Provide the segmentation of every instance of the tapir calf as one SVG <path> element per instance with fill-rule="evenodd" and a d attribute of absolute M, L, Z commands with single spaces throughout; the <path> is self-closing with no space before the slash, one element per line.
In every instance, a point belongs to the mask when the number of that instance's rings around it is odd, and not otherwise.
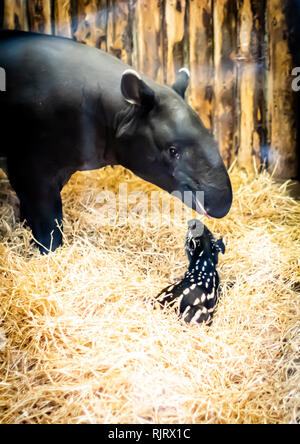
<path fill-rule="evenodd" d="M 160 85 L 149 78 L 134 71 L 120 60 L 100 50 L 63 38 L 16 31 L 0 31 L 0 67 L 6 71 L 6 91 L 0 92 L 0 123 L 1 127 L 0 156 L 6 158 L 8 178 L 20 201 L 21 218 L 30 226 L 42 252 L 54 250 L 62 244 L 62 234 L 58 226 L 62 224 L 62 204 L 60 192 L 73 173 L 79 170 L 97 169 L 107 165 L 122 165 L 144 179 L 168 191 L 191 191 L 194 197 L 193 206 L 197 204 L 196 191 L 204 191 L 204 204 L 197 206 L 198 211 L 215 218 L 223 218 L 230 209 L 232 201 L 232 191 L 229 177 L 218 150 L 217 144 L 202 123 L 198 116 L 183 99 L 189 83 L 189 73 L 187 69 L 180 69 L 176 82 L 172 87 Z"/>

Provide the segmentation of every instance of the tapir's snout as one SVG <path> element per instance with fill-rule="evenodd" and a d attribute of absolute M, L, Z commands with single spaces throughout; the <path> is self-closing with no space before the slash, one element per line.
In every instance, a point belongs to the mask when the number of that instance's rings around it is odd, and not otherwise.
<path fill-rule="evenodd" d="M 233 196 L 232 195 L 232 190 L 231 185 L 229 180 L 228 186 L 224 189 L 219 189 L 212 187 L 207 188 L 204 192 L 204 206 L 207 213 L 210 217 L 217 218 L 222 218 L 226 216 L 230 210 L 232 203 Z"/>
<path fill-rule="evenodd" d="M 230 210 L 232 205 L 233 197 L 232 188 L 230 178 L 223 161 L 217 152 L 217 164 L 209 171 L 208 176 L 208 180 L 205 185 L 205 179 L 203 183 L 204 199 L 204 205 L 205 209 L 209 216 L 216 218 L 222 218 L 226 216 Z"/>
<path fill-rule="evenodd" d="M 184 161 L 176 171 L 175 175 L 181 189 L 186 190 L 191 190 L 194 194 L 194 200 L 193 205 L 200 213 L 204 213 L 206 216 L 214 218 L 222 218 L 226 216 L 230 210 L 233 198 L 231 182 L 227 170 L 216 148 L 215 152 L 211 151 L 209 159 L 200 158 L 200 163 L 197 152 L 193 152 L 193 156 L 183 160 Z M 203 193 L 200 203 L 198 192 Z"/>

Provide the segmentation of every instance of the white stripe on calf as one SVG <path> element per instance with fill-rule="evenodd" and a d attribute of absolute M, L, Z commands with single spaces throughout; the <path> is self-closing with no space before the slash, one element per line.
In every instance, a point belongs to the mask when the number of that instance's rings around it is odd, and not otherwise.
<path fill-rule="evenodd" d="M 186 314 L 187 316 L 189 312 L 191 307 L 189 306 L 187 306 L 182 315 L 183 319 L 184 318 Z"/>
<path fill-rule="evenodd" d="M 191 322 L 196 322 L 200 319 L 202 312 L 201 310 L 198 310 L 194 316 L 191 320 Z"/>
<path fill-rule="evenodd" d="M 173 293 L 168 293 L 167 295 L 165 291 L 158 299 L 158 301 L 162 302 L 163 301 L 169 297 L 173 297 L 174 296 Z"/>
<path fill-rule="evenodd" d="M 213 299 L 215 295 L 214 292 L 214 290 L 211 294 L 207 295 L 207 299 L 209 300 Z"/>

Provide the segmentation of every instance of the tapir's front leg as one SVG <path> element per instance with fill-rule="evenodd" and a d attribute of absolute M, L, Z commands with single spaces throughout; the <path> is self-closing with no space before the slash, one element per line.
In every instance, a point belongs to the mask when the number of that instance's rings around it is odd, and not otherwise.
<path fill-rule="evenodd" d="M 55 250 L 62 245 L 62 204 L 60 192 L 61 188 L 56 178 L 44 172 L 42 168 L 37 171 L 25 165 L 21 168 L 17 164 L 9 165 L 9 178 L 15 190 L 20 201 L 20 206 L 21 220 L 24 220 L 31 229 L 41 253 L 47 253 Z"/>
<path fill-rule="evenodd" d="M 21 215 L 31 229 L 41 253 L 47 253 L 50 251 L 55 251 L 58 247 L 62 245 L 62 203 L 59 189 L 43 184 L 43 189 L 38 190 L 38 192 L 24 194 L 20 197 L 21 211 Z"/>

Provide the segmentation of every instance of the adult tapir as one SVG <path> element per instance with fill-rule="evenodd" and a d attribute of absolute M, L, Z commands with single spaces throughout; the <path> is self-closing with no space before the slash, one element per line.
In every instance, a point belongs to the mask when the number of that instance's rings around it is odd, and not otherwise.
<path fill-rule="evenodd" d="M 62 243 L 62 236 L 57 224 L 62 224 L 61 189 L 75 171 L 95 169 L 108 165 L 120 164 L 144 179 L 170 192 L 177 190 L 182 191 L 204 191 L 204 208 L 197 209 L 212 217 L 222 218 L 229 212 L 232 201 L 232 191 L 229 177 L 215 142 L 197 115 L 183 99 L 189 82 L 189 72 L 185 69 L 180 70 L 175 84 L 171 87 L 158 84 L 149 78 L 134 71 L 121 61 L 97 49 L 64 38 L 14 31 L 1 31 L 0 36 L 0 67 L 4 68 L 6 75 L 6 92 L 0 92 L 0 123 L 1 127 L 0 156 L 6 157 L 8 177 L 20 201 L 21 218 L 30 226 L 42 252 L 57 249 Z"/>

